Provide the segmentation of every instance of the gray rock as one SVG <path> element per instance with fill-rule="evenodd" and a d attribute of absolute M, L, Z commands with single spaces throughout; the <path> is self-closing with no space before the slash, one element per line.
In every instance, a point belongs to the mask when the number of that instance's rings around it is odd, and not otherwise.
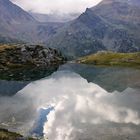
<path fill-rule="evenodd" d="M 38 66 L 47 67 L 55 65 L 58 65 L 64 63 L 64 58 L 59 52 L 54 49 L 48 48 L 44 48 L 43 46 L 37 45 L 26 45 L 20 46 L 16 45 L 18 46 L 11 46 L 7 49 L 5 49 L 2 51 L 0 51 L 0 69 L 3 69 L 15 67 L 22 67 L 26 66 L 31 67 L 35 66 L 40 67 Z"/>

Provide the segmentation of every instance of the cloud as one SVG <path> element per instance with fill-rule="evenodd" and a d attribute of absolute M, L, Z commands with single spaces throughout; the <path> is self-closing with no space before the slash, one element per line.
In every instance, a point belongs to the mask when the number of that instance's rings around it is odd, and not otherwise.
<path fill-rule="evenodd" d="M 91 7 L 95 5 L 101 1 L 102 0 L 34 0 L 36 1 L 32 0 L 11 0 L 11 1 L 25 9 L 25 10 L 34 12 L 39 13 L 59 13 L 64 14 L 73 13 L 77 13 L 85 11 L 85 10 L 87 7 Z"/>
<path fill-rule="evenodd" d="M 117 140 L 124 139 L 130 135 L 134 138 L 138 138 L 140 133 L 140 107 L 138 106 L 140 102 L 140 96 L 139 91 L 129 88 L 122 92 L 116 92 L 110 93 L 106 91 L 97 85 L 93 83 L 88 83 L 86 79 L 83 78 L 75 73 L 63 71 L 60 71 L 55 73 L 51 76 L 35 82 L 33 82 L 28 85 L 16 95 L 11 98 L 1 98 L 0 103 L 0 120 L 6 124 L 7 120 L 11 120 L 12 123 L 10 124 L 11 128 L 15 128 L 23 131 L 23 130 L 30 131 L 34 125 L 34 121 L 36 120 L 40 108 L 48 108 L 51 106 L 55 108 L 49 112 L 49 116 L 46 116 L 48 121 L 43 126 L 44 130 L 43 130 L 45 138 L 51 140 L 60 140 L 95 139 L 99 140 L 104 138 L 105 139 L 112 139 Z M 15 118 L 13 123 L 13 117 Z"/>

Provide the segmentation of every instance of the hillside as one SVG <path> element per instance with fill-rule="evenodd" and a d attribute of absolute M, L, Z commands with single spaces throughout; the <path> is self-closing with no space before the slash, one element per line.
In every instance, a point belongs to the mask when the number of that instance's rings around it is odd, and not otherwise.
<path fill-rule="evenodd" d="M 12 42 L 17 43 L 16 40 L 23 41 L 21 42 L 37 43 L 41 43 L 47 41 L 50 36 L 56 33 L 57 29 L 61 27 L 64 24 L 60 23 L 41 23 L 35 19 L 27 12 L 18 6 L 14 4 L 9 0 L 0 0 L 0 43 L 8 41 Z"/>
<path fill-rule="evenodd" d="M 29 22 L 35 22 L 35 20 L 30 14 L 26 12 L 22 9 L 16 5 L 11 2 L 12 1 L 6 0 L 0 0 L 0 18 L 1 24 L 5 23 L 6 25 L 15 24 L 19 24 Z"/>
<path fill-rule="evenodd" d="M 110 52 L 102 51 L 95 54 L 92 54 L 81 58 L 77 60 L 78 63 L 91 64 L 96 65 L 100 65 L 115 66 L 132 66 L 139 67 L 140 69 L 140 52 L 134 53 L 120 53 Z"/>
<path fill-rule="evenodd" d="M 119 0 L 104 0 L 96 6 L 92 8 L 87 8 L 85 12 L 79 16 L 76 20 L 74 20 L 66 25 L 66 26 L 62 28 L 47 42 L 48 46 L 60 48 L 62 51 L 71 57 L 74 57 L 86 55 L 93 53 L 95 53 L 101 50 L 115 51 L 120 52 L 135 52 L 140 50 L 140 9 L 139 2 L 136 0 L 134 5 L 133 0 L 126 1 L 128 0 L 121 1 Z"/>

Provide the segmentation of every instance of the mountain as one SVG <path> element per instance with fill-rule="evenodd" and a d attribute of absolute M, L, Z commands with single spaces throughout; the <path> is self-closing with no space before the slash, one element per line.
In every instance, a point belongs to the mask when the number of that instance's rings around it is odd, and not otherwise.
<path fill-rule="evenodd" d="M 0 0 L 0 14 L 1 12 L 0 16 L 0 19 L 1 23 L 4 23 L 8 25 L 11 24 L 19 24 L 29 22 L 34 22 L 35 20 L 33 17 L 19 7 L 8 0 Z"/>
<path fill-rule="evenodd" d="M 116 25 L 121 26 L 129 30 L 130 29 L 134 29 L 132 30 L 137 31 L 138 28 L 139 30 L 140 18 L 140 2 L 136 0 L 126 0 L 122 1 L 116 0 L 104 0 L 97 6 L 90 9 L 99 16 L 103 18 L 107 21 L 111 23 Z M 137 6 L 136 4 L 137 2 Z"/>
<path fill-rule="evenodd" d="M 81 13 L 77 13 L 65 14 L 58 14 L 60 13 L 56 14 L 46 14 L 32 13 L 33 12 L 29 13 L 37 20 L 41 22 L 66 22 L 76 19 L 80 14 Z"/>
<path fill-rule="evenodd" d="M 0 25 L 0 34 L 3 36 L 9 36 L 10 38 L 10 33 L 15 32 L 17 26 L 20 26 L 21 24 L 30 23 L 36 22 L 35 21 L 35 19 L 30 15 L 19 7 L 15 5 L 11 2 L 8 0 L 0 0 L 0 22 L 1 20 Z M 11 34 L 11 38 L 13 38 L 12 36 Z"/>
<path fill-rule="evenodd" d="M 82 14 L 76 19 L 69 23 L 65 26 L 59 30 L 59 32 L 54 35 L 53 36 L 47 43 L 49 47 L 58 47 L 65 53 L 71 57 L 87 55 L 87 54 L 96 53 L 97 51 L 104 50 L 114 51 L 121 52 L 131 52 L 140 51 L 140 4 L 139 0 L 123 0 L 125 1 L 117 0 L 104 0 L 96 6 L 91 8 L 87 8 L 85 12 Z"/>
<path fill-rule="evenodd" d="M 33 18 L 30 14 L 18 6 L 14 4 L 9 0 L 0 0 L 0 41 L 2 42 L 6 42 L 6 40 L 15 42 L 17 40 L 24 42 L 37 43 L 41 43 L 48 40 L 47 39 L 53 34 L 56 33 L 56 30 L 63 25 L 61 24 L 63 23 L 41 23 Z"/>
<path fill-rule="evenodd" d="M 96 6 L 91 8 L 87 8 L 85 12 L 81 14 L 78 18 L 66 23 L 48 22 L 42 22 L 36 21 L 43 15 L 39 15 L 35 18 L 27 12 L 22 9 L 8 0 L 0 0 L 0 42 L 17 42 L 17 40 L 22 42 L 39 43 L 44 43 L 49 47 L 58 48 L 66 55 L 73 58 L 74 57 L 82 56 L 90 54 L 95 53 L 102 50 L 120 52 L 133 52 L 140 51 L 140 0 L 104 0 Z M 48 21 L 56 19 L 56 18 L 52 16 L 50 20 L 48 16 Z M 45 14 L 43 18 L 47 18 Z M 46 20 L 47 19 L 41 19 Z"/>

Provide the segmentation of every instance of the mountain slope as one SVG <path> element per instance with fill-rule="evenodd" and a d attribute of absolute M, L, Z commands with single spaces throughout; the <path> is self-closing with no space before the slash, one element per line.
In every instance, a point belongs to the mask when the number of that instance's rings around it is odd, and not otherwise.
<path fill-rule="evenodd" d="M 4 40 L 8 40 L 5 38 L 10 38 L 11 41 L 12 39 L 14 43 L 15 40 L 19 40 L 24 42 L 37 43 L 41 43 L 47 40 L 50 36 L 56 32 L 57 28 L 58 28 L 63 25 L 62 24 L 54 23 L 41 23 L 35 20 L 30 14 L 19 7 L 11 2 L 10 0 L 0 0 L 0 35 L 5 37 Z M 2 42 L 6 42 L 1 40 L 3 39 L 1 36 L 0 39 Z"/>
<path fill-rule="evenodd" d="M 1 20 L 0 25 L 0 33 L 4 35 L 5 34 L 9 32 L 14 32 L 16 28 L 16 26 L 20 26 L 18 25 L 28 23 L 35 22 L 35 19 L 26 12 L 19 7 L 15 5 L 11 2 L 8 0 L 0 0 L 0 22 Z"/>
<path fill-rule="evenodd" d="M 72 57 L 85 55 L 89 54 L 94 53 L 100 50 L 108 50 L 120 52 L 132 52 L 139 51 L 140 49 L 140 6 L 138 6 L 139 2 L 138 0 L 135 0 L 135 5 L 132 0 L 127 0 L 123 1 L 117 0 L 104 0 L 96 6 L 87 10 L 75 20 L 74 20 L 62 29 L 49 40 L 48 45 L 51 47 L 58 47 L 67 54 Z"/>
<path fill-rule="evenodd" d="M 1 12 L 0 17 L 1 24 L 2 23 L 4 23 L 8 25 L 11 24 L 19 24 L 29 22 L 34 22 L 35 20 L 33 17 L 19 7 L 15 5 L 11 2 L 8 0 L 0 0 L 0 14 Z"/>
<path fill-rule="evenodd" d="M 134 30 L 135 31 L 140 30 L 139 26 L 140 22 L 140 2 L 137 2 L 137 1 L 138 0 L 134 0 L 132 3 L 132 0 L 118 1 L 120 0 L 104 0 L 97 6 L 90 9 L 99 16 L 103 18 L 109 22 L 115 25 L 124 27 L 125 28 L 129 30 L 130 29 Z M 138 5 L 135 5 L 136 1 Z"/>

